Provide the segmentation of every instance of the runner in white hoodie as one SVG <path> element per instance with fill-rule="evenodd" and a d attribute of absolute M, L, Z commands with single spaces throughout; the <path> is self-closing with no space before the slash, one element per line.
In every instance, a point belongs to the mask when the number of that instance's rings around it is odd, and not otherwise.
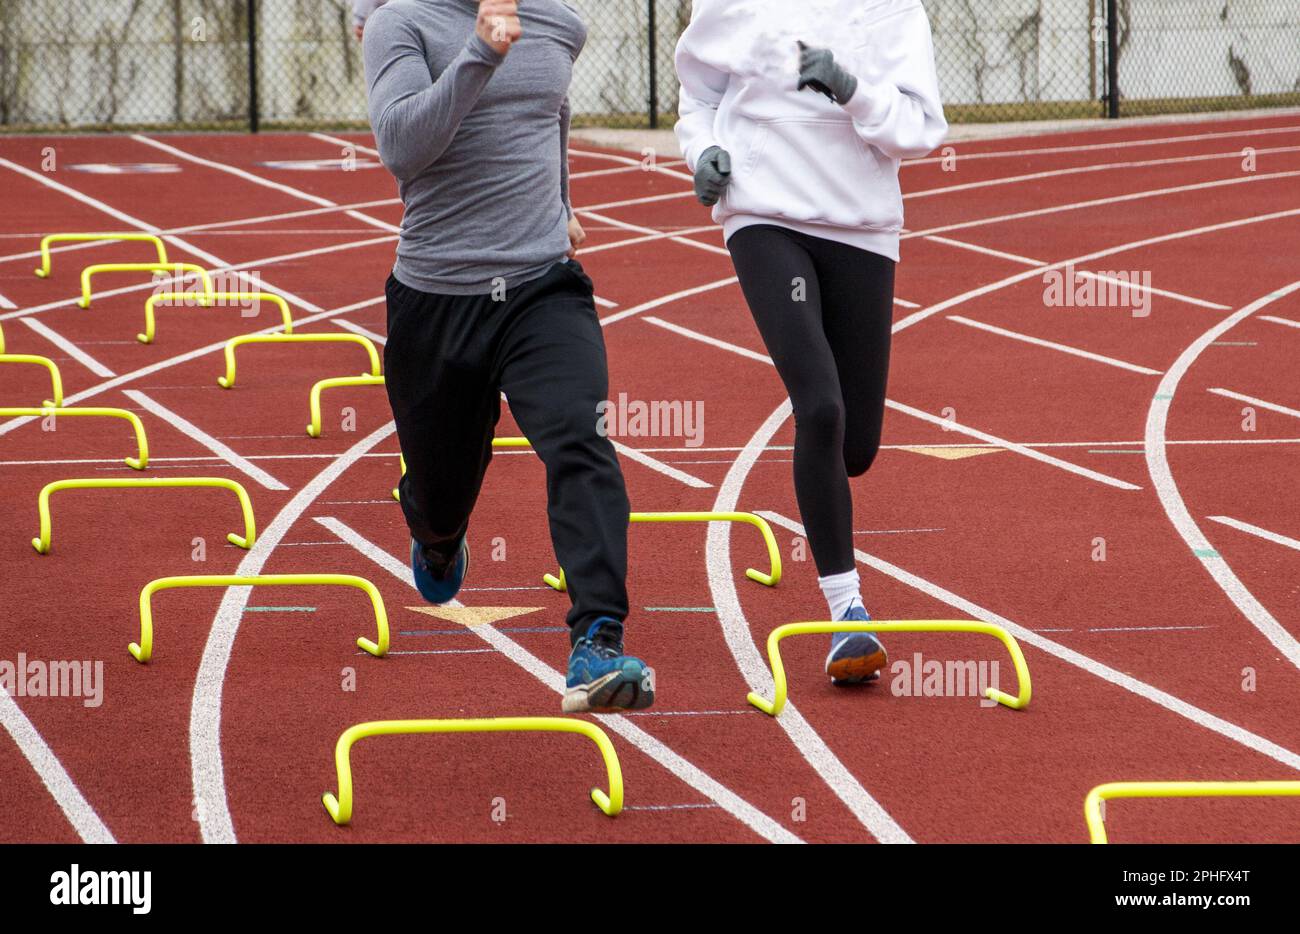
<path fill-rule="evenodd" d="M 854 553 L 850 478 L 868 470 L 879 448 L 891 335 L 894 271 L 903 216 L 898 174 L 900 159 L 924 155 L 939 145 L 947 130 L 937 85 L 929 23 L 920 0 L 694 0 L 691 21 L 675 49 L 681 88 L 677 138 L 695 178 L 696 194 L 722 226 L 747 302 L 791 399 L 796 425 L 794 480 L 797 500 L 833 621 L 869 620 L 862 602 Z M 836 633 L 825 666 L 835 684 L 872 680 L 887 661 L 884 645 L 869 633 Z"/>

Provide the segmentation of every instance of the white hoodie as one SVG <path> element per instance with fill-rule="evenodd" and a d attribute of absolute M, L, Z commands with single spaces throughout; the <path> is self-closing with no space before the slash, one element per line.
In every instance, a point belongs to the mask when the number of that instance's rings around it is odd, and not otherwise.
<path fill-rule="evenodd" d="M 947 131 L 937 84 L 929 23 L 920 0 L 693 0 L 692 19 L 677 45 L 675 61 L 681 88 L 676 134 L 685 159 L 693 172 L 703 151 L 717 144 L 733 158 L 731 182 L 712 213 L 728 237 L 749 224 L 774 223 L 898 259 L 898 235 L 904 218 L 897 174 L 901 158 L 922 156 L 940 145 Z M 797 92 L 799 43 L 831 49 L 837 64 L 858 78 L 857 90 L 845 107 L 808 88 Z"/>

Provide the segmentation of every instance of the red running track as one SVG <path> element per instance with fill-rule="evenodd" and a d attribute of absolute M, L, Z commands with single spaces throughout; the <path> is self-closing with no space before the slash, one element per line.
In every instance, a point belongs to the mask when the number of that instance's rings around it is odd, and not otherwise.
<path fill-rule="evenodd" d="M 6 219 L 0 240 L 0 322 L 10 351 L 56 359 L 74 404 L 126 407 L 144 419 L 158 476 L 216 475 L 246 484 L 263 540 L 248 554 L 224 543 L 238 513 L 222 491 L 70 492 L 55 497 L 53 553 L 32 551 L 37 491 L 54 478 L 127 476 L 128 427 L 98 420 L 0 421 L 3 600 L 0 661 L 84 659 L 103 662 L 103 703 L 87 708 L 81 698 L 0 697 L 0 783 L 10 815 L 0 840 L 239 841 L 1084 841 L 1083 795 L 1105 780 L 1290 779 L 1300 765 L 1297 470 L 1300 322 L 1300 115 L 963 143 L 902 170 L 909 204 L 884 452 L 855 490 L 864 590 L 876 618 L 984 618 L 1014 628 L 1034 676 L 1034 702 L 1023 712 L 984 708 L 972 697 L 896 697 L 889 684 L 835 691 L 821 675 L 822 638 L 784 643 L 793 704 L 777 722 L 748 707 L 745 693 L 764 678 L 760 649 L 773 627 L 825 612 L 797 533 L 784 394 L 748 316 L 721 241 L 673 160 L 644 172 L 636 158 L 579 146 L 572 152 L 573 196 L 591 237 L 581 257 L 604 303 L 614 397 L 703 403 L 703 439 L 619 437 L 636 510 L 744 509 L 769 515 L 783 547 L 787 579 L 771 590 L 742 576 L 763 554 L 751 528 L 633 526 L 629 646 L 657 667 L 660 703 L 646 714 L 601 720 L 622 757 L 629 809 L 612 821 L 592 808 L 585 790 L 604 778 L 591 744 L 568 736 L 416 736 L 367 741 L 355 749 L 356 815 L 349 829 L 334 827 L 318 800 L 334 783 L 332 744 L 346 725 L 369 719 L 557 714 L 566 599 L 540 583 L 551 569 L 541 466 L 530 452 L 503 452 L 492 469 L 470 533 L 478 561 L 464 603 L 527 610 L 489 626 L 429 616 L 401 574 L 405 527 L 391 495 L 398 455 L 382 391 L 364 388 L 326 394 L 324 437 L 306 437 L 307 391 L 316 379 L 362 371 L 356 347 L 244 348 L 235 390 L 218 388 L 223 340 L 276 322 L 230 309 L 161 308 L 155 344 L 136 343 L 148 282 L 106 276 L 90 311 L 74 306 L 81 266 L 137 257 L 138 244 L 59 248 L 50 280 L 31 276 L 39 236 L 56 230 L 164 229 L 174 258 L 247 273 L 289 298 L 302 332 L 385 331 L 382 291 L 401 208 L 364 135 L 9 138 L 0 141 Z M 1298 841 L 1300 802 L 1261 800 L 1123 801 L 1106 815 L 1114 841 Z M 364 596 L 327 587 L 170 591 L 155 598 L 157 649 L 146 667 L 130 658 L 140 587 L 160 575 L 313 572 L 360 573 L 380 587 L 391 616 L 394 652 L 380 661 L 353 644 L 372 624 Z M 1044 275 L 1068 262 L 1081 272 L 1149 272 L 1149 310 L 1046 307 Z M 999 662 L 1004 687 L 1015 679 L 998 643 L 966 636 L 892 636 L 891 658 Z M 35 405 L 48 394 L 43 370 L 0 365 L 0 404 Z M 357 170 L 300 170 L 267 163 L 335 158 L 355 146 Z M 92 174 L 78 164 L 166 163 L 168 174 Z"/>

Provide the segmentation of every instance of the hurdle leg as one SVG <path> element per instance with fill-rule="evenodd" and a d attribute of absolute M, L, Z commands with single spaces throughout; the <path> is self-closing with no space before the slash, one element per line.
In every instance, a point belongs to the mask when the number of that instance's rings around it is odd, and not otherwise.
<path fill-rule="evenodd" d="M 621 769 L 615 749 L 602 729 L 586 720 L 554 717 L 506 717 L 486 719 L 373 721 L 354 725 L 341 734 L 335 746 L 335 759 L 338 793 L 326 792 L 321 796 L 322 803 L 337 826 L 349 824 L 353 815 L 354 797 L 350 761 L 351 747 L 360 740 L 369 737 L 433 733 L 507 732 L 561 732 L 582 734 L 596 743 L 606 767 L 609 789 L 608 793 L 598 788 L 591 789 L 590 796 L 603 813 L 613 817 L 622 810 L 624 793 Z"/>

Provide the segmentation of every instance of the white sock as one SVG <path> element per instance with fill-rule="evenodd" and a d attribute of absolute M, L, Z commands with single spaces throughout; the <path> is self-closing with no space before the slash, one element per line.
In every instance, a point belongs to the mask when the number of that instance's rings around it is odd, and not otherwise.
<path fill-rule="evenodd" d="M 862 606 L 860 591 L 860 579 L 857 571 L 854 569 L 847 572 L 817 578 L 830 610 L 830 621 L 840 621 L 855 602 Z"/>

